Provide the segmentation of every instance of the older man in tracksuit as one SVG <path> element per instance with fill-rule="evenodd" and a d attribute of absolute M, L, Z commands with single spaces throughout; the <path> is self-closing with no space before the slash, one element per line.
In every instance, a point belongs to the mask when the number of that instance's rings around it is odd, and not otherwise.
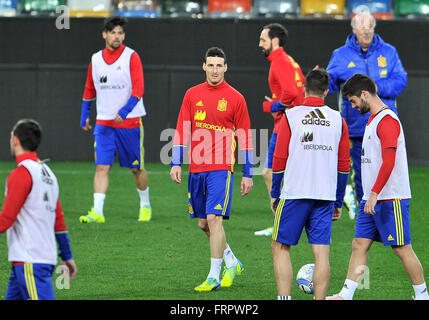
<path fill-rule="evenodd" d="M 361 154 L 364 131 L 370 115 L 369 113 L 362 115 L 357 110 L 353 109 L 348 99 L 344 99 L 339 90 L 346 81 L 356 73 L 368 74 L 377 84 L 379 98 L 392 110 L 397 114 L 396 98 L 403 91 L 407 84 L 407 74 L 403 67 L 396 49 L 391 45 L 385 42 L 379 35 L 374 33 L 376 21 L 368 11 L 356 15 L 352 20 L 351 25 L 354 33 L 348 36 L 345 45 L 337 49 L 333 53 L 327 68 L 330 78 L 329 94 L 338 91 L 338 102 L 341 113 L 348 126 L 351 145 L 351 152 L 354 186 L 357 201 L 360 202 L 363 196 L 361 178 Z M 356 208 L 351 208 L 346 194 L 345 204 L 349 207 L 350 218 L 354 218 Z"/>

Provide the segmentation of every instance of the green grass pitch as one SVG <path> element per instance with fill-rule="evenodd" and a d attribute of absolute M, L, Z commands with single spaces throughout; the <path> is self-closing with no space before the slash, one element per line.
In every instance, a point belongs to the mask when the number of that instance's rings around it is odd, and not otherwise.
<path fill-rule="evenodd" d="M 269 209 L 268 195 L 262 176 L 254 176 L 254 190 L 242 199 L 239 190 L 241 174 L 239 165 L 235 175 L 231 219 L 224 223 L 228 242 L 236 255 L 245 265 L 245 272 L 236 279 L 232 287 L 208 293 L 197 293 L 192 289 L 204 280 L 208 273 L 210 260 L 208 241 L 204 233 L 198 229 L 197 221 L 189 219 L 187 199 L 187 173 L 183 174 L 181 186 L 173 183 L 169 176 L 169 166 L 153 163 L 146 164 L 150 180 L 150 198 L 153 210 L 153 220 L 148 223 L 137 222 L 138 212 L 138 197 L 130 171 L 115 164 L 110 173 L 110 184 L 105 203 L 106 224 L 80 224 L 78 218 L 89 210 L 92 204 L 94 165 L 90 163 L 53 163 L 49 164 L 57 175 L 60 185 L 60 197 L 65 214 L 75 260 L 78 267 L 78 274 L 69 289 L 55 288 L 56 299 L 65 300 L 102 300 L 120 299 L 169 300 L 275 300 L 277 295 L 273 271 L 271 251 L 271 239 L 267 237 L 256 237 L 253 233 L 272 224 L 273 216 Z M 410 299 L 414 293 L 407 275 L 399 259 L 390 248 L 375 242 L 370 251 L 368 264 L 369 276 L 363 284 L 366 288 L 358 289 L 354 299 Z M 413 247 L 428 276 L 429 270 L 428 207 L 429 169 L 422 167 L 410 167 L 410 175 L 413 198 L 411 202 L 411 224 Z M 350 220 L 344 208 L 341 220 L 334 223 L 330 258 L 331 264 L 331 277 L 329 294 L 338 293 L 346 276 L 354 229 L 354 220 Z M 295 276 L 300 266 L 313 262 L 311 247 L 308 243 L 304 232 L 298 246 L 292 248 L 291 253 Z M 7 260 L 6 234 L 0 236 L 0 299 L 4 298 L 10 271 L 10 264 Z M 3 193 L 7 174 L 16 166 L 13 162 L 2 162 L 0 166 L 0 189 Z M 307 295 L 300 291 L 294 281 L 292 288 L 293 300 L 313 299 L 311 295 Z M 54 287 L 60 274 L 54 274 Z"/>

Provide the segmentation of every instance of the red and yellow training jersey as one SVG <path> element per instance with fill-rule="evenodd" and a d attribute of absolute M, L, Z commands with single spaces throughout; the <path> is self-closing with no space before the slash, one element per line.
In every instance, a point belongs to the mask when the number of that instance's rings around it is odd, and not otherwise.
<path fill-rule="evenodd" d="M 270 108 L 273 102 L 280 101 L 282 104 L 294 106 L 302 104 L 304 99 L 304 88 L 305 78 L 299 65 L 294 59 L 285 52 L 283 48 L 278 48 L 270 53 L 270 54 L 267 58 L 271 63 L 269 72 L 268 81 L 273 101 L 271 102 L 268 101 L 264 102 L 263 107 L 264 112 L 271 112 Z M 278 132 L 278 126 L 284 112 L 277 112 L 274 121 L 274 132 Z"/>
<path fill-rule="evenodd" d="M 250 121 L 246 101 L 242 95 L 225 81 L 214 87 L 206 82 L 188 89 L 184 97 L 177 123 L 173 146 L 187 146 L 190 139 L 189 160 L 189 172 L 194 173 L 218 170 L 228 170 L 233 171 L 235 160 L 235 153 L 237 141 L 241 150 L 253 150 Z"/>

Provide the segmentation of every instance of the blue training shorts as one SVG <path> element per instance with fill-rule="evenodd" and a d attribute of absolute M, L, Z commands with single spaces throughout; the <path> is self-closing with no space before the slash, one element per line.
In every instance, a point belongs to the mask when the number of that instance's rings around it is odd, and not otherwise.
<path fill-rule="evenodd" d="M 94 141 L 95 161 L 95 165 L 113 165 L 117 153 L 121 167 L 140 169 L 144 169 L 144 146 L 143 148 L 144 132 L 142 123 L 140 120 L 140 127 L 136 128 L 117 128 L 96 124 L 94 131 L 95 143 Z"/>
<path fill-rule="evenodd" d="M 270 139 L 268 148 L 265 161 L 264 164 L 264 168 L 272 169 L 273 156 L 277 140 L 277 133 L 272 133 L 272 135 Z"/>
<path fill-rule="evenodd" d="M 217 171 L 213 171 L 197 173 L 189 173 L 188 180 L 188 190 L 189 212 L 190 218 L 195 218 L 206 219 L 208 214 L 221 215 L 225 219 L 229 219 L 230 214 L 233 186 L 233 172 L 226 170 L 221 170 Z"/>
<path fill-rule="evenodd" d="M 355 238 L 366 238 L 381 242 L 386 246 L 403 246 L 411 243 L 409 212 L 410 199 L 395 200 L 384 202 L 378 202 L 375 207 L 375 215 L 364 214 L 364 208 L 366 201 L 362 200 L 360 204 L 356 222 Z"/>
<path fill-rule="evenodd" d="M 25 264 L 13 266 L 10 277 L 6 294 L 5 300 L 53 300 L 55 299 L 52 281 L 52 276 L 55 266 L 48 264 L 39 264 L 25 263 Z"/>
<path fill-rule="evenodd" d="M 297 245 L 304 227 L 306 231 L 309 243 L 314 244 L 329 245 L 331 240 L 332 219 L 334 208 L 334 201 L 307 199 L 291 199 L 293 200 L 280 199 L 277 208 L 274 220 L 274 226 L 272 239 L 278 242 L 288 245 Z"/>

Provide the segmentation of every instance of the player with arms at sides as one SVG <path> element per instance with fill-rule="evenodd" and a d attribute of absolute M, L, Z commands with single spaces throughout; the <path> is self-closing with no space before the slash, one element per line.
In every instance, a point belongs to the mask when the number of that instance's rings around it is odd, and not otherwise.
<path fill-rule="evenodd" d="M 416 300 L 425 300 L 429 299 L 422 266 L 411 245 L 409 210 L 411 194 L 409 180 L 405 140 L 402 125 L 397 115 L 377 96 L 377 85 L 371 78 L 363 74 L 356 74 L 345 83 L 342 89 L 342 94 L 349 99 L 352 107 L 358 109 L 360 113 L 365 114 L 369 112 L 370 116 L 363 136 L 361 162 L 363 197 L 359 207 L 355 229 L 355 236 L 352 243 L 352 253 L 344 286 L 338 295 L 328 297 L 329 300 L 352 300 L 359 280 L 363 275 L 368 258 L 369 249 L 374 241 L 382 242 L 386 246 L 390 246 L 402 262 L 414 288 Z"/>
<path fill-rule="evenodd" d="M 191 218 L 198 218 L 198 226 L 207 236 L 210 245 L 211 267 L 206 280 L 200 285 L 195 287 L 195 291 L 211 291 L 221 287 L 230 287 L 236 275 L 243 272 L 244 266 L 240 260 L 235 256 L 227 242 L 223 222 L 230 217 L 234 170 L 236 139 L 242 152 L 245 161 L 241 183 L 241 193 L 243 197 L 250 192 L 253 186 L 252 174 L 253 166 L 253 151 L 249 115 L 244 97 L 226 82 L 223 75 L 227 70 L 226 56 L 223 50 L 216 47 L 207 49 L 203 66 L 206 76 L 206 81 L 187 90 L 180 111 L 177 123 L 176 132 L 173 142 L 173 156 L 170 175 L 174 182 L 181 183 L 181 165 L 183 161 L 183 150 L 190 140 L 188 188 L 189 212 Z M 223 261 L 225 265 L 222 280 L 219 279 Z"/>
<path fill-rule="evenodd" d="M 269 71 L 268 82 L 271 93 L 271 97 L 266 96 L 263 105 L 263 111 L 272 114 L 274 118 L 274 128 L 270 140 L 263 171 L 263 175 L 269 197 L 270 195 L 272 180 L 272 165 L 274 148 L 275 148 L 280 120 L 283 115 L 285 110 L 295 105 L 299 105 L 303 102 L 304 96 L 304 85 L 305 79 L 300 67 L 296 61 L 284 51 L 284 46 L 288 37 L 288 31 L 284 26 L 278 23 L 273 23 L 263 27 L 260 36 L 259 46 L 267 59 L 271 63 Z M 254 233 L 258 236 L 272 236 L 273 226 L 268 228 Z"/>
<path fill-rule="evenodd" d="M 121 167 L 129 167 L 134 176 L 136 185 L 140 200 L 139 221 L 150 221 L 152 217 L 152 211 L 149 198 L 148 175 L 144 167 L 144 150 L 143 143 L 144 133 L 142 118 L 146 113 L 143 103 L 144 83 L 142 64 L 138 53 L 123 44 L 125 37 L 125 17 L 109 17 L 105 22 L 102 34 L 105 41 L 106 47 L 93 55 L 88 70 L 83 98 L 80 124 L 83 130 L 88 131 L 92 129 L 90 122 L 90 111 L 93 101 L 96 100 L 97 118 L 94 130 L 94 145 L 96 170 L 94 181 L 94 200 L 92 209 L 78 220 L 83 223 L 105 223 L 104 203 L 109 183 L 109 172 L 117 154 Z"/>
<path fill-rule="evenodd" d="M 59 199 L 59 188 L 57 180 L 54 174 L 46 164 L 38 158 L 36 152 L 42 137 L 42 129 L 36 121 L 29 119 L 24 119 L 17 122 L 11 132 L 10 144 L 11 154 L 16 159 L 17 167 L 8 176 L 6 184 L 6 195 L 0 215 L 0 232 L 3 233 L 7 231 L 8 259 L 13 265 L 5 298 L 7 300 L 55 300 L 52 277 L 57 261 L 57 241 L 60 251 L 61 263 L 64 267 L 63 273 L 68 273 L 69 280 L 72 281 L 77 272 L 77 268 L 73 258 L 63 212 Z"/>
<path fill-rule="evenodd" d="M 340 113 L 325 105 L 324 100 L 328 92 L 329 76 L 325 70 L 311 70 L 306 76 L 305 87 L 305 98 L 303 104 L 287 110 L 280 123 L 273 161 L 273 180 L 271 194 L 272 209 L 275 214 L 272 247 L 273 262 L 279 300 L 290 300 L 293 273 L 290 255 L 290 247 L 298 244 L 303 228 L 305 227 L 309 242 L 312 246 L 315 262 L 315 266 L 313 278 L 315 299 L 325 300 L 329 284 L 330 272 L 329 258 L 332 224 L 332 220 L 340 219 L 350 165 L 349 139 L 347 126 Z M 281 182 L 284 177 L 284 183 L 281 189 Z"/>

